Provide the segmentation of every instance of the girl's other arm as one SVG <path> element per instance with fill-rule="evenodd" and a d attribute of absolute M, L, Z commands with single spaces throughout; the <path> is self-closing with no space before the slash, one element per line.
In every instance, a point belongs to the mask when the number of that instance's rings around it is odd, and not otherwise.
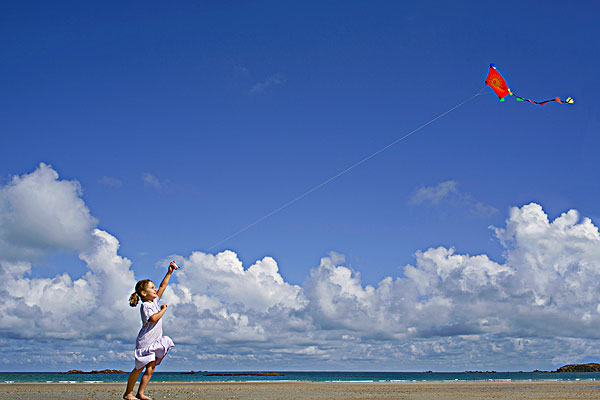
<path fill-rule="evenodd" d="M 176 262 L 171 262 L 169 266 L 169 268 L 165 276 L 161 282 L 157 292 L 158 299 L 160 299 L 162 296 L 167 286 L 170 279 L 171 274 L 177 269 L 179 269 L 179 267 L 174 263 Z"/>
<path fill-rule="evenodd" d="M 168 305 L 164 304 L 162 305 L 161 306 L 161 311 L 150 316 L 151 317 L 147 320 L 150 322 L 155 323 L 159 321 L 162 317 L 166 311 Z"/>

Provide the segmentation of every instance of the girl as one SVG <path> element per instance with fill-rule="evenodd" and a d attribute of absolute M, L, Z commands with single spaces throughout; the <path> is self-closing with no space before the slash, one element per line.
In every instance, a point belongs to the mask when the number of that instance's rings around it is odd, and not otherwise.
<path fill-rule="evenodd" d="M 143 302 L 140 308 L 142 327 L 137 337 L 135 355 L 135 367 L 129 376 L 126 390 L 123 398 L 127 400 L 151 400 L 144 392 L 156 366 L 160 364 L 163 358 L 174 345 L 173 341 L 167 336 L 163 336 L 162 323 L 162 317 L 166 311 L 167 304 L 159 306 L 158 301 L 162 296 L 168 284 L 171 275 L 178 267 L 174 261 L 169 264 L 169 268 L 157 291 L 153 282 L 147 279 L 137 282 L 135 289 L 129 300 L 130 306 L 135 307 L 141 298 Z M 141 379 L 136 397 L 133 396 L 134 384 L 145 366 L 146 370 Z"/>

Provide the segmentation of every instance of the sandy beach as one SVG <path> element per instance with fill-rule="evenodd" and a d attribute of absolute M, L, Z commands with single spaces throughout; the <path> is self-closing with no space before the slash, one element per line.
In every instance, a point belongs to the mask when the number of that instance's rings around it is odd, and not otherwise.
<path fill-rule="evenodd" d="M 552 382 L 429 382 L 407 383 L 301 383 L 297 382 L 237 383 L 150 383 L 146 394 L 156 399 L 293 399 L 303 400 L 310 399 L 413 399 L 418 400 L 433 399 L 437 400 L 482 399 L 537 399 L 541 400 L 560 399 L 600 399 L 600 383 L 590 381 Z M 71 384 L 53 383 L 47 384 L 37 383 L 33 384 L 14 383 L 12 384 L 0 384 L 0 400 L 27 399 L 46 399 L 69 400 L 93 399 L 104 400 L 121 398 L 124 387 L 124 383 L 81 383 Z"/>

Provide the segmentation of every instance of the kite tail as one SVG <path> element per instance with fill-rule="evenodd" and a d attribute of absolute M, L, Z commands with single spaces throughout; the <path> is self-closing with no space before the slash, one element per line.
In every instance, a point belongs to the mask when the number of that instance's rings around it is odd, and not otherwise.
<path fill-rule="evenodd" d="M 523 98 L 511 92 L 509 92 L 510 95 L 516 98 L 517 101 L 526 101 L 533 104 L 544 105 L 550 102 L 554 102 L 572 104 L 574 103 L 574 100 L 570 97 L 568 97 L 564 100 L 562 100 L 558 97 L 551 99 L 539 102 L 529 99 Z"/>

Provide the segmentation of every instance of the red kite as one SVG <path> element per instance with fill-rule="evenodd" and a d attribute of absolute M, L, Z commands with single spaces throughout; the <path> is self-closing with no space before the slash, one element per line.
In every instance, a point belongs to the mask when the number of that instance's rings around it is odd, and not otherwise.
<path fill-rule="evenodd" d="M 563 101 L 558 97 L 540 102 L 535 101 L 528 99 L 523 98 L 518 96 L 511 91 L 503 77 L 500 74 L 495 67 L 494 64 L 490 64 L 489 72 L 485 82 L 494 91 L 501 101 L 504 101 L 504 96 L 509 95 L 513 96 L 519 101 L 526 101 L 535 104 L 543 105 L 549 102 L 555 101 L 561 103 L 567 103 L 571 104 L 575 101 L 570 97 L 569 97 Z"/>

